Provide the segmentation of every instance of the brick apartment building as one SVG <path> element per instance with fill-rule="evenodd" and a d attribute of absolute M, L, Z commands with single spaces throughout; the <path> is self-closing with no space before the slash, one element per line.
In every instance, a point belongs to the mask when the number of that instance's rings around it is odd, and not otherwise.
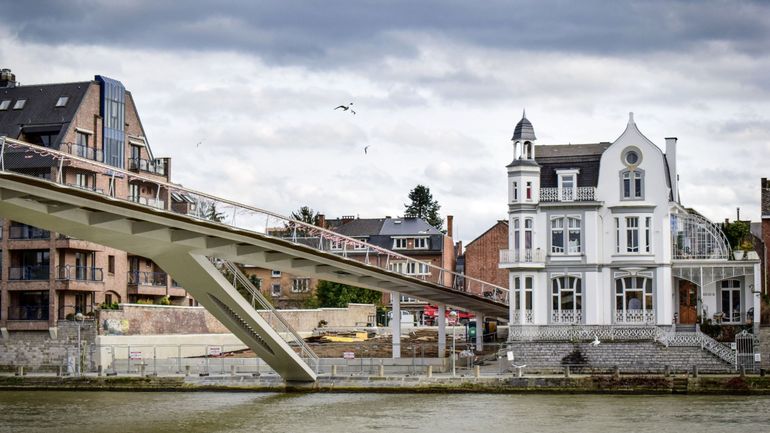
<path fill-rule="evenodd" d="M 152 260 L 100 245 L 12 221 L 2 221 L 0 246 L 0 327 L 5 332 L 17 330 L 46 330 L 56 326 L 57 321 L 71 317 L 78 312 L 88 315 L 101 303 L 134 302 L 142 299 L 158 301 L 166 295 L 173 304 L 188 305 L 193 302 L 184 289 L 178 286 Z M 170 158 L 155 158 L 148 142 L 132 96 L 119 81 L 100 76 L 91 81 L 49 84 L 20 85 L 10 70 L 0 70 L 0 135 L 58 150 L 134 172 L 167 183 L 170 178 Z M 48 179 L 61 177 L 69 186 L 101 192 L 160 208 L 171 207 L 167 191 L 155 183 L 120 175 L 110 176 L 96 173 L 74 160 L 60 167 L 44 157 L 6 160 L 6 167 L 12 170 Z"/>
<path fill-rule="evenodd" d="M 468 244 L 463 255 L 464 259 L 464 271 L 465 275 L 495 284 L 502 287 L 507 287 L 508 283 L 508 274 L 507 270 L 499 268 L 499 251 L 507 248 L 509 228 L 507 220 L 499 220 L 495 224 L 482 234 Z"/>
<path fill-rule="evenodd" d="M 767 178 L 761 178 L 761 210 L 760 221 L 758 230 L 751 230 L 759 242 L 755 242 L 755 249 L 759 256 L 761 261 L 762 277 L 761 275 L 762 291 L 765 295 L 770 293 L 770 281 L 768 281 L 768 259 L 770 259 L 770 253 L 768 250 L 770 247 L 770 183 Z"/>

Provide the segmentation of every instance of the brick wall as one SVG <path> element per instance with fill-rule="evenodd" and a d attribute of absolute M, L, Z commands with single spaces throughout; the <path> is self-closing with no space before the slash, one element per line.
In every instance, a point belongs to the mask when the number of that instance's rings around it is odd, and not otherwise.
<path fill-rule="evenodd" d="M 77 322 L 58 321 L 56 338 L 52 338 L 51 333 L 44 331 L 18 331 L 9 333 L 7 338 L 0 338 L 0 371 L 7 370 L 12 370 L 17 366 L 22 365 L 30 371 L 35 370 L 56 371 L 59 366 L 66 364 L 67 354 L 73 357 L 77 350 L 77 336 L 78 326 Z M 93 344 L 96 336 L 96 325 L 94 321 L 83 321 L 81 331 L 81 342 L 87 347 Z"/>
<path fill-rule="evenodd" d="M 503 287 L 508 287 L 508 271 L 503 269 L 498 269 L 499 259 L 499 251 L 502 249 L 508 249 L 508 225 L 506 221 L 498 221 L 492 228 L 467 245 L 465 252 L 465 275 L 499 285 Z"/>

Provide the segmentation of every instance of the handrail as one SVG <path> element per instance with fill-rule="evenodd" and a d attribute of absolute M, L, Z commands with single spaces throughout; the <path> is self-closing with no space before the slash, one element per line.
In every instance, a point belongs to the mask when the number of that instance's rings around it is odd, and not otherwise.
<path fill-rule="evenodd" d="M 299 221 L 262 209 L 187 188 L 159 179 L 151 178 L 129 170 L 122 169 L 67 153 L 5 137 L 0 137 L 1 144 L 0 157 L 0 170 L 30 176 L 30 174 L 13 172 L 14 156 L 32 153 L 58 161 L 60 170 L 65 161 L 75 161 L 88 166 L 90 170 L 112 177 L 122 175 L 129 179 L 140 179 L 166 189 L 166 194 L 183 196 L 186 202 L 181 204 L 182 208 L 161 210 L 151 206 L 146 207 L 162 212 L 180 213 L 209 222 L 256 232 L 271 237 L 290 241 L 299 245 L 299 237 L 310 237 L 314 241 L 300 244 L 325 252 L 338 255 L 345 259 L 354 260 L 346 256 L 348 252 L 365 250 L 364 264 L 393 273 L 389 266 L 391 260 L 415 262 L 415 266 L 424 266 L 431 270 L 430 278 L 403 275 L 417 283 L 431 282 L 447 289 L 487 300 L 493 299 L 504 304 L 508 304 L 509 296 L 508 289 L 428 263 L 317 226 Z M 51 176 L 50 182 L 63 185 L 61 173 L 57 176 Z M 342 246 L 342 250 L 332 249 L 330 245 Z M 110 197 L 115 200 L 127 201 L 123 197 Z"/>
<path fill-rule="evenodd" d="M 708 351 L 724 361 L 732 365 L 736 366 L 736 354 L 730 349 L 723 344 L 717 341 L 700 331 L 692 332 L 670 332 L 661 332 L 656 339 L 660 342 L 667 346 L 694 347 L 701 347 L 701 349 Z"/>
<path fill-rule="evenodd" d="M 306 343 L 303 339 L 272 305 L 262 293 L 251 282 L 236 265 L 231 262 L 222 260 L 218 262 L 223 265 L 224 269 L 230 272 L 241 286 L 247 290 L 252 297 L 252 305 L 256 310 L 255 300 L 262 309 L 260 312 L 265 312 L 276 318 L 283 326 L 284 333 L 288 332 L 293 339 L 286 342 L 292 345 L 292 342 L 299 347 L 303 359 L 309 360 L 314 364 L 313 369 L 317 372 L 318 362 L 318 357 Z M 237 284 L 232 285 L 237 289 Z"/>

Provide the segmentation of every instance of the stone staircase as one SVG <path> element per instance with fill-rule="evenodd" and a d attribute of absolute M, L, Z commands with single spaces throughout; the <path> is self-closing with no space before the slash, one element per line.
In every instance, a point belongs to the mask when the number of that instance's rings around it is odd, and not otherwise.
<path fill-rule="evenodd" d="M 668 347 L 657 342 L 619 342 L 604 342 L 595 346 L 587 343 L 549 342 L 508 342 L 508 348 L 503 348 L 502 357 L 508 349 L 513 351 L 516 365 L 526 364 L 528 372 L 539 369 L 544 371 L 562 368 L 562 359 L 573 352 L 577 347 L 586 361 L 585 368 L 596 372 L 609 372 L 617 365 L 622 372 L 663 372 L 668 365 L 672 372 L 690 372 L 696 364 L 700 373 L 723 373 L 735 371 L 733 367 L 713 354 L 698 347 Z"/>

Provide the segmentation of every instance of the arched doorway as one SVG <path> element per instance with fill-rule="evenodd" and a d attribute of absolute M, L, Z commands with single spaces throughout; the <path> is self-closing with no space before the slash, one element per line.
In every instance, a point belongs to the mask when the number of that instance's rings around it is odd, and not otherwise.
<path fill-rule="evenodd" d="M 697 321 L 698 295 L 698 286 L 694 283 L 690 281 L 682 279 L 678 279 L 678 294 L 679 302 L 678 323 L 683 324 L 695 324 Z"/>

